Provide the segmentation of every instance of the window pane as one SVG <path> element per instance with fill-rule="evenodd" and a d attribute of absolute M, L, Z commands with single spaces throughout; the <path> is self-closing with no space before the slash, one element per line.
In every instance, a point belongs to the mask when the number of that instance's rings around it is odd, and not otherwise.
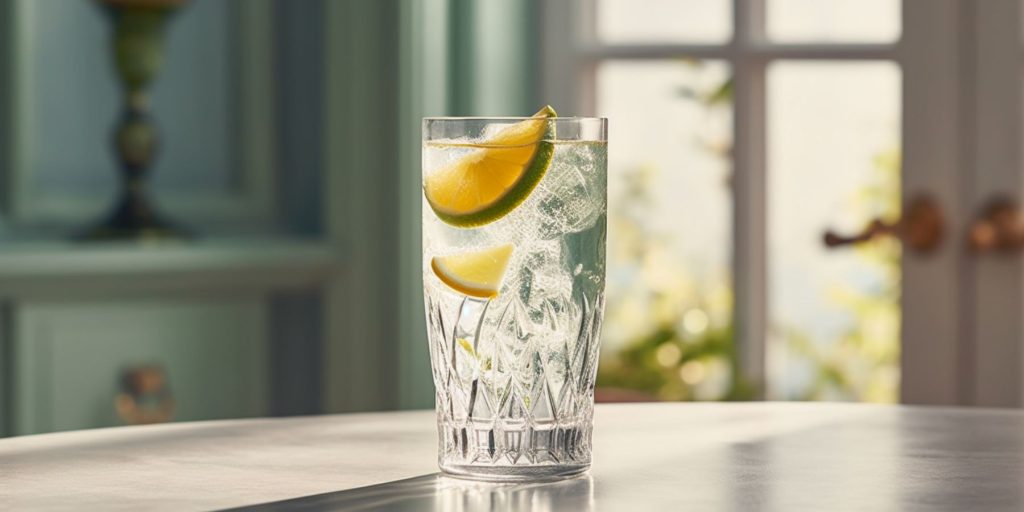
<path fill-rule="evenodd" d="M 899 245 L 891 240 L 879 240 L 853 248 L 826 249 L 822 242 L 822 232 L 831 227 L 846 233 L 857 233 L 875 216 L 891 221 L 899 217 L 900 173 L 899 154 L 900 71 L 890 62 L 834 63 L 781 62 L 771 66 L 768 73 L 769 267 L 772 341 L 769 346 L 769 381 L 772 398 L 795 399 L 840 399 L 892 402 L 898 397 L 899 311 Z"/>
<path fill-rule="evenodd" d="M 608 290 L 601 365 L 598 378 L 599 396 L 629 397 L 615 390 L 636 390 L 644 396 L 668 400 L 742 398 L 748 390 L 735 378 L 732 335 L 731 248 L 731 197 L 728 179 L 731 143 L 731 85 L 728 66 L 720 62 L 674 60 L 670 61 L 608 61 L 601 64 L 597 73 L 598 114 L 610 117 L 609 186 Z"/>
<path fill-rule="evenodd" d="M 768 38 L 780 42 L 840 42 L 885 43 L 897 40 L 901 32 L 900 0 L 767 0 L 766 17 Z"/>
<path fill-rule="evenodd" d="M 731 35 L 731 0 L 596 0 L 597 37 L 600 41 L 608 43 L 718 43 L 727 41 Z"/>

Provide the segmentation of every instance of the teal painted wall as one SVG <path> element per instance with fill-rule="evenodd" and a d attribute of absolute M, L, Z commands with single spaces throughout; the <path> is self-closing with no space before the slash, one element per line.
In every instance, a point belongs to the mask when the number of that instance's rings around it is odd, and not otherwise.
<path fill-rule="evenodd" d="M 426 115 L 527 115 L 537 110 L 535 0 L 275 0 L 272 4 L 272 43 L 266 57 L 273 65 L 272 104 L 276 215 L 271 223 L 243 229 L 278 229 L 337 241 L 344 263 L 349 310 L 340 313 L 341 336 L 323 332 L 319 326 L 330 324 L 321 291 L 277 297 L 272 302 L 271 378 L 283 384 L 269 395 L 272 413 L 315 413 L 323 402 L 328 410 L 432 407 L 433 403 L 420 282 L 419 119 Z M 29 97 L 29 119 L 15 128 L 0 122 L 0 162 L 7 162 L 8 129 L 25 130 L 36 144 L 27 149 L 28 180 L 40 193 L 87 194 L 110 192 L 116 180 L 109 136 L 120 102 L 107 53 L 108 26 L 93 2 L 17 0 L 34 5 L 29 37 L 30 82 L 40 85 Z M 154 110 L 165 144 L 152 177 L 157 190 L 195 191 L 234 187 L 242 165 L 236 151 L 238 22 L 235 12 L 244 0 L 196 0 L 169 26 L 167 62 L 154 88 Z M 7 62 L 12 34 L 0 34 L 0 115 L 10 111 Z M 378 389 L 373 394 L 325 389 L 333 380 L 324 371 L 355 371 L 348 381 Z M 357 359 L 325 364 L 319 357 L 326 343 L 346 346 L 340 353 Z M 342 186 L 335 195 L 324 194 L 335 172 Z M 345 97 L 340 108 L 331 108 L 325 99 L 334 93 Z M 0 4 L 0 24 L 11 10 L 11 1 Z M 328 7 L 342 10 L 344 22 L 327 15 Z M 327 50 L 332 43 L 343 50 L 339 59 Z M 0 163 L 0 179 L 11 170 Z M 0 236 L 6 219 L 0 215 Z"/>
<path fill-rule="evenodd" d="M 194 0 L 168 26 L 166 62 L 153 88 L 153 111 L 164 142 L 153 175 L 154 189 L 188 198 L 190 194 L 236 188 L 246 166 L 239 153 L 240 84 L 239 57 L 243 50 L 270 66 L 271 93 L 261 108 L 273 113 L 273 191 L 276 210 L 271 220 L 245 223 L 211 217 L 209 223 L 224 225 L 218 233 L 244 237 L 251 233 L 285 233 L 324 236 L 322 189 L 324 171 L 324 0 L 272 0 L 267 2 L 270 33 L 264 34 L 265 49 L 240 48 L 241 6 L 251 7 L 255 0 Z M 66 220 L 60 230 L 12 221 L 10 197 L 14 194 L 10 147 L 19 139 L 31 142 L 19 147 L 24 158 L 22 173 L 34 195 L 53 197 L 111 195 L 117 179 L 109 137 L 121 103 L 109 56 L 109 27 L 101 10 L 90 0 L 12 0 L 0 2 L 0 238 L 0 250 L 36 238 L 52 238 L 92 220 L 88 214 Z M 259 402 L 223 408 L 217 416 L 217 402 L 196 403 L 202 384 L 217 385 L 205 377 L 180 388 L 190 401 L 184 420 L 245 414 L 313 414 L 321 411 L 322 290 L 312 289 L 273 293 L 265 297 L 265 316 L 244 318 L 261 333 L 267 357 L 233 360 L 218 347 L 192 343 L 189 359 L 165 340 L 177 333 L 188 336 L 188 325 L 156 324 L 148 327 L 163 336 L 107 343 L 87 340 L 96 349 L 73 378 L 97 387 L 114 384 L 119 355 L 132 348 L 174 359 L 180 376 L 213 375 L 210 364 L 223 366 L 229 376 L 254 371 L 246 382 L 258 387 Z M 45 362 L 40 366 L 25 365 L 23 353 L 33 347 L 17 335 L 9 313 L 23 304 L 0 300 L 0 436 L 17 431 L 13 396 L 24 391 L 27 381 L 66 391 L 69 380 L 51 372 L 57 367 Z M 158 290 L 142 298 L 169 307 L 183 302 L 202 304 L 208 295 L 165 295 Z M 106 418 L 80 422 L 82 410 L 65 418 L 57 428 L 87 427 L 112 422 L 106 402 L 99 405 Z M 12 88 L 15 79 L 32 87 L 14 124 Z M 87 290 L 75 289 L 68 310 L 87 309 L 95 303 Z M 224 301 L 231 302 L 248 292 L 228 290 Z M 240 339 L 231 339 L 229 349 L 250 350 Z M 13 69 L 16 51 L 22 56 L 20 69 Z M 104 388 L 90 397 L 106 396 L 111 389 Z"/>

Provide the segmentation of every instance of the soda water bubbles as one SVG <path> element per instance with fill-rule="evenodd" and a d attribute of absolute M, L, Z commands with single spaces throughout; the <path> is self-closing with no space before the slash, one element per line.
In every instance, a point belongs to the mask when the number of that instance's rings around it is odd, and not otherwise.
<path fill-rule="evenodd" d="M 565 144 L 559 155 L 554 159 L 546 177 L 538 186 L 539 199 L 536 206 L 538 213 L 538 235 L 544 239 L 553 239 L 568 233 L 578 232 L 590 228 L 605 211 L 600 206 L 604 203 L 606 186 L 604 173 L 597 171 L 604 168 L 606 155 L 605 151 L 593 151 L 593 144 Z"/>

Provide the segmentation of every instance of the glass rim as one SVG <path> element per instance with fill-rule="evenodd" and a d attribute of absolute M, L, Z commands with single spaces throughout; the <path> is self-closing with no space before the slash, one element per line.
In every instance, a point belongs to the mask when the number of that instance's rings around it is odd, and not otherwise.
<path fill-rule="evenodd" d="M 582 116 L 560 117 L 554 117 L 544 118 L 528 116 L 467 116 L 463 117 L 457 116 L 431 116 L 422 118 L 423 122 L 444 121 L 516 121 L 535 120 L 560 121 L 597 121 L 607 123 L 608 117 L 588 117 Z"/>

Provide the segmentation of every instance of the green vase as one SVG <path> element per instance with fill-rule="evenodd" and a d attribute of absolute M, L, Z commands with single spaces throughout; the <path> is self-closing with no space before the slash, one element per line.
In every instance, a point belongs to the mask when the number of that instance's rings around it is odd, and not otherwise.
<path fill-rule="evenodd" d="M 115 204 L 102 220 L 81 234 L 83 240 L 170 240 L 188 238 L 188 233 L 159 213 L 151 201 L 147 188 L 147 179 L 159 147 L 159 134 L 150 114 L 149 87 L 162 66 L 164 55 L 164 34 L 169 21 L 186 0 L 96 0 L 107 13 L 113 27 L 112 48 L 116 73 L 122 88 L 124 100 L 123 112 L 113 134 L 114 147 L 119 166 L 120 190 Z"/>

